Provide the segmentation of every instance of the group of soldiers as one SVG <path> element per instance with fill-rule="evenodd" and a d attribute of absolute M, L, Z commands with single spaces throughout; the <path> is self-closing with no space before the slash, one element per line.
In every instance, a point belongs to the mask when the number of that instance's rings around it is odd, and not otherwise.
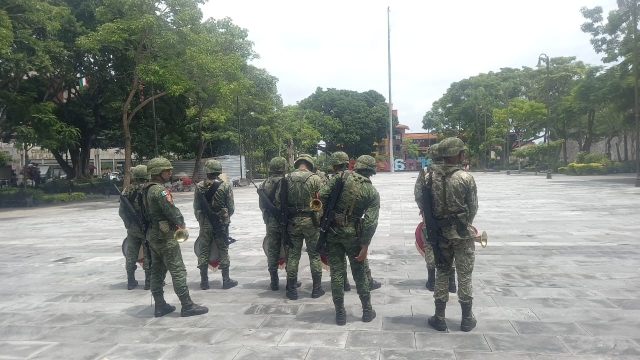
<path fill-rule="evenodd" d="M 347 258 L 363 309 L 362 322 L 371 322 L 377 315 L 371 303 L 371 291 L 382 286 L 372 278 L 367 256 L 378 223 L 380 196 L 369 178 L 376 174 L 377 164 L 373 157 L 366 155 L 358 157 L 353 170 L 349 170 L 349 156 L 343 152 L 336 152 L 330 157 L 334 175 L 330 178 L 317 169 L 311 156 L 303 153 L 294 161 L 294 171 L 287 173 L 287 160 L 279 156 L 269 162 L 269 177 L 257 188 L 260 195 L 259 205 L 266 228 L 266 248 L 271 290 L 278 291 L 280 287 L 278 273 L 280 257 L 284 251 L 286 273 L 286 297 L 291 300 L 298 300 L 298 274 L 303 242 L 309 257 L 312 280 L 312 299 L 326 294 L 321 285 L 324 255 L 330 268 L 331 286 L 337 325 L 346 324 L 344 294 L 352 289 L 347 277 Z M 450 290 L 455 291 L 455 270 L 458 272 L 458 297 L 462 307 L 462 331 L 469 331 L 475 327 L 476 321 L 471 310 L 472 300 L 471 274 L 474 262 L 474 233 L 471 225 L 478 208 L 475 182 L 470 174 L 457 170 L 464 159 L 466 148 L 461 140 L 449 137 L 431 148 L 437 162 L 422 170 L 415 186 L 415 197 L 422 214 L 426 206 L 430 206 L 442 227 L 435 252 L 425 245 L 428 274 L 427 287 L 434 292 L 436 311 L 428 323 L 437 330 L 446 331 L 445 310 Z M 174 232 L 185 227 L 184 218 L 172 201 L 171 193 L 162 185 L 171 177 L 172 165 L 166 158 L 156 158 L 133 169 L 134 182 L 122 192 L 147 226 L 137 226 L 121 200 L 120 215 L 125 223 L 129 245 L 126 257 L 127 287 L 130 291 L 138 285 L 134 275 L 140 247 L 145 248 L 145 289 L 150 289 L 155 301 L 155 317 L 173 312 L 176 308 L 164 302 L 163 287 L 167 271 L 171 274 L 175 291 L 182 304 L 181 316 L 203 315 L 208 309 L 191 301 L 186 283 L 186 271 Z M 200 289 L 208 290 L 209 255 L 213 246 L 218 250 L 223 289 L 233 288 L 239 283 L 229 277 L 228 230 L 230 219 L 235 209 L 231 185 L 219 178 L 223 168 L 217 160 L 208 160 L 205 165 L 207 179 L 197 184 L 194 199 L 195 216 L 200 225 L 198 266 L 201 277 Z M 432 204 L 424 204 L 423 191 L 429 191 L 433 199 Z"/>

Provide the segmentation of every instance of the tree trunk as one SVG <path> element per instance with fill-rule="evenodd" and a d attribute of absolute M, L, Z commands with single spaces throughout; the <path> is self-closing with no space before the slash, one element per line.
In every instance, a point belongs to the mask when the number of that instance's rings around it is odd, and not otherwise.
<path fill-rule="evenodd" d="M 66 162 L 61 153 L 57 150 L 50 150 L 50 151 L 62 169 L 67 175 L 67 178 L 70 179 L 75 178 L 76 174 L 75 175 L 75 170 Z"/>
<path fill-rule="evenodd" d="M 81 174 L 80 166 L 79 161 L 80 150 L 78 149 L 70 149 L 69 152 L 69 156 L 71 160 L 75 175 L 74 178 L 78 178 Z"/>
<path fill-rule="evenodd" d="M 79 162 L 80 168 L 80 172 L 77 177 L 91 178 L 90 168 L 91 150 L 91 137 L 81 139 L 80 146 Z"/>
<path fill-rule="evenodd" d="M 622 159 L 621 153 L 620 151 L 620 147 L 619 138 L 618 141 L 616 143 L 617 160 L 617 161 L 621 161 Z"/>
<path fill-rule="evenodd" d="M 124 170 L 124 185 L 125 187 L 129 185 L 131 180 L 131 175 L 130 171 L 132 164 L 131 138 L 129 126 L 129 119 L 126 111 L 124 109 L 122 119 L 123 124 L 124 144 L 125 155 Z"/>
<path fill-rule="evenodd" d="M 594 121 L 596 112 L 594 108 L 588 112 L 587 119 L 588 120 L 587 125 L 587 133 L 584 144 L 583 151 L 590 153 L 590 148 L 592 144 L 594 134 L 593 133 Z"/>
<path fill-rule="evenodd" d="M 206 145 L 203 140 L 202 130 L 203 128 L 203 107 L 204 106 L 200 105 L 198 111 L 198 130 L 197 128 L 198 142 L 199 146 L 194 166 L 194 170 L 192 178 L 195 182 L 198 177 L 200 169 L 200 164 L 204 150 Z"/>
<path fill-rule="evenodd" d="M 249 166 L 248 170 L 249 174 L 248 179 L 251 181 L 253 181 L 253 151 L 252 153 L 253 148 L 252 137 L 250 133 L 249 138 L 248 146 L 249 150 L 248 152 L 249 154 Z"/>
<path fill-rule="evenodd" d="M 566 119 L 563 119 L 563 132 L 564 136 L 563 147 L 563 158 L 564 164 L 566 167 L 568 163 L 567 152 L 567 136 L 568 138 L 566 125 Z"/>
<path fill-rule="evenodd" d="M 627 132 L 625 129 L 623 137 L 624 149 L 624 161 L 627 162 L 629 161 L 628 142 L 628 139 Z"/>

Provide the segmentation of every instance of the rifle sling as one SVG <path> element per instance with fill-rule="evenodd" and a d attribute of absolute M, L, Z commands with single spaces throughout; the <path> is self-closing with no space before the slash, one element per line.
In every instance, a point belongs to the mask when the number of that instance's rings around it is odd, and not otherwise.
<path fill-rule="evenodd" d="M 221 181 L 215 180 L 206 193 L 204 194 L 207 201 L 209 205 L 211 205 L 212 200 L 219 187 L 220 187 L 223 182 L 224 181 Z"/>

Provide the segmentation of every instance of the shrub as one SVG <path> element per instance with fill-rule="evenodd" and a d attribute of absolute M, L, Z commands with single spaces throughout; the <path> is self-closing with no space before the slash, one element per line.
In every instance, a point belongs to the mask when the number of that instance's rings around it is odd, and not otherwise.
<path fill-rule="evenodd" d="M 588 175 L 605 175 L 606 171 L 605 167 L 599 163 L 589 163 L 583 164 L 573 162 L 575 163 L 570 163 L 567 167 L 563 167 L 558 169 L 560 173 L 564 173 L 568 175 L 581 175 L 579 176 Z"/>
<path fill-rule="evenodd" d="M 28 196 L 33 196 L 34 204 L 39 204 L 43 202 L 44 191 L 31 188 L 22 188 L 12 187 L 10 188 L 5 188 L 0 190 L 0 199 L 3 197 L 7 197 L 14 196 L 20 192 L 24 192 Z"/>
<path fill-rule="evenodd" d="M 75 180 L 56 180 L 47 182 L 41 186 L 45 193 L 50 194 L 74 192 L 81 192 L 85 194 L 104 194 L 104 187 L 113 187 L 113 184 L 117 184 L 120 188 L 123 181 L 113 181 L 105 179 L 79 179 Z"/>
<path fill-rule="evenodd" d="M 592 164 L 596 163 L 604 165 L 612 163 L 606 154 L 597 153 L 593 153 L 579 152 L 579 153 L 575 162 L 579 164 Z"/>
<path fill-rule="evenodd" d="M 74 201 L 81 200 L 85 199 L 85 194 L 81 192 L 74 192 L 70 194 L 66 193 L 54 194 L 44 194 L 43 199 L 44 203 L 54 203 Z"/>

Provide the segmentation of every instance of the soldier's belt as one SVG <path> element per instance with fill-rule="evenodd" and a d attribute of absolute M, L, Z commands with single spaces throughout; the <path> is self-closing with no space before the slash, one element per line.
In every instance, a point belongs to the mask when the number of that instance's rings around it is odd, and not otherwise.
<path fill-rule="evenodd" d="M 311 210 L 307 209 L 303 209 L 289 208 L 289 210 L 290 216 L 295 217 L 301 217 L 299 216 L 307 217 L 312 216 L 315 212 Z"/>
<path fill-rule="evenodd" d="M 437 223 L 440 228 L 444 228 L 456 225 L 461 222 L 457 215 L 453 215 L 448 217 L 442 218 L 436 218 Z"/>

